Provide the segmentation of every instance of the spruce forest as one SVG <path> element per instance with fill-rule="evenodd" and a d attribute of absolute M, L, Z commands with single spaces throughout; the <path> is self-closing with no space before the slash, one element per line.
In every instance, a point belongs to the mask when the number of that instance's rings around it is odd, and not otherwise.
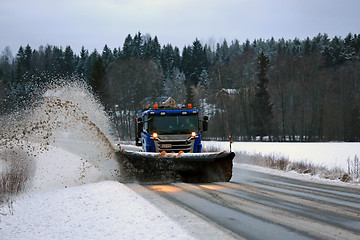
<path fill-rule="evenodd" d="M 160 46 L 158 38 L 138 33 L 133 36 L 129 34 L 124 41 L 123 46 L 113 49 L 105 45 L 101 52 L 94 50 L 90 52 L 83 47 L 79 54 L 74 53 L 71 46 L 61 47 L 48 45 L 33 49 L 30 45 L 20 47 L 14 56 L 8 46 L 3 49 L 0 56 L 0 114 L 8 114 L 15 109 L 24 107 L 33 99 L 39 97 L 45 85 L 59 81 L 86 81 L 114 121 L 123 139 L 134 139 L 134 127 L 135 113 L 147 102 L 155 103 L 161 97 L 173 97 L 178 104 L 192 103 L 202 114 L 209 116 L 209 130 L 203 135 L 207 139 L 225 140 L 231 132 L 233 140 L 242 141 L 360 141 L 360 34 L 349 34 L 345 37 L 336 37 L 330 38 L 325 34 L 321 34 L 301 40 L 270 39 L 266 40 L 260 39 L 240 43 L 237 39 L 230 42 L 225 40 L 219 43 L 203 43 L 196 39 L 181 50 L 177 47 L 170 44 Z"/>

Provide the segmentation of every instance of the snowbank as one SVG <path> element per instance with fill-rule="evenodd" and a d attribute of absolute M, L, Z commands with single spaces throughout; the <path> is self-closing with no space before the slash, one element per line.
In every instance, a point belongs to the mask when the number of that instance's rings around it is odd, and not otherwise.
<path fill-rule="evenodd" d="M 360 143 L 345 143 L 343 142 L 339 143 L 335 142 L 325 143 L 293 143 L 285 142 L 287 143 L 259 142 L 234 142 L 231 149 L 235 152 L 244 152 L 250 154 L 272 155 L 286 157 L 292 162 L 301 161 L 305 161 L 309 163 L 320 164 L 332 168 L 338 167 L 347 170 L 347 159 L 353 160 L 355 156 L 360 157 Z M 205 148 L 218 148 L 224 150 L 229 150 L 229 142 L 209 141 L 203 141 L 202 143 Z"/>
<path fill-rule="evenodd" d="M 109 175 L 99 169 L 99 167 L 93 164 L 86 159 L 63 149 L 49 145 L 49 149 L 36 157 L 36 170 L 33 179 L 28 188 L 28 192 L 36 192 L 43 191 L 41 192 L 57 189 L 61 189 L 69 187 L 77 186 L 89 183 L 94 183 L 106 180 L 112 180 Z"/>

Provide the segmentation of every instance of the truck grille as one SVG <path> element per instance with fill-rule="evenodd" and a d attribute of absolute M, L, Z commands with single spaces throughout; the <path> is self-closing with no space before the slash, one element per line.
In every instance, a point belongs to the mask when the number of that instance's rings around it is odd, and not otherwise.
<path fill-rule="evenodd" d="M 155 141 L 156 148 L 157 152 L 160 152 L 165 151 L 169 153 L 173 152 L 177 153 L 181 151 L 182 151 L 185 153 L 193 152 L 194 140 L 173 139 L 165 139 L 163 140 Z"/>

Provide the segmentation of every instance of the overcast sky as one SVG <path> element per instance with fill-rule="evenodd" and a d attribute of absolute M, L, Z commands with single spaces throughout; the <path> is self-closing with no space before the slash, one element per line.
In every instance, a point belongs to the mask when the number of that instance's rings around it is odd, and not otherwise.
<path fill-rule="evenodd" d="M 106 43 L 112 49 L 123 45 L 124 40 L 128 34 L 134 35 L 139 31 L 144 35 L 148 33 L 153 37 L 157 36 L 161 45 L 169 43 L 182 49 L 186 45 L 190 45 L 197 38 L 204 43 L 213 43 L 225 40 L 230 41 L 237 39 L 242 43 L 246 40 L 280 38 L 288 39 L 313 37 L 320 33 L 326 33 L 331 37 L 336 36 L 346 37 L 347 33 L 360 34 L 360 0 L 0 0 L 0 52 L 9 45 L 14 56 L 20 47 L 28 44 L 34 49 L 47 44 L 65 47 L 70 45 L 77 54 L 83 46 L 90 51 L 96 48 L 100 53 Z"/>

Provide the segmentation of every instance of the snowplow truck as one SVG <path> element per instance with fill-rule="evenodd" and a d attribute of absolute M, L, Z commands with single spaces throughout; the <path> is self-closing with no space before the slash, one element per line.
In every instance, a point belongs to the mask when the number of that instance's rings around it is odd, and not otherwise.
<path fill-rule="evenodd" d="M 142 147 L 142 152 L 128 151 L 122 150 L 120 153 L 124 159 L 134 167 L 138 180 L 150 181 L 177 180 L 185 182 L 221 182 L 230 181 L 232 176 L 232 172 L 234 153 L 225 151 L 217 152 L 210 152 L 202 153 L 201 134 L 208 129 L 208 117 L 204 116 L 202 120 L 199 119 L 199 110 L 192 108 L 191 103 L 186 107 L 178 108 L 163 106 L 159 107 L 156 103 L 153 107 L 138 111 L 136 121 L 135 134 L 135 138 L 136 145 Z"/>

